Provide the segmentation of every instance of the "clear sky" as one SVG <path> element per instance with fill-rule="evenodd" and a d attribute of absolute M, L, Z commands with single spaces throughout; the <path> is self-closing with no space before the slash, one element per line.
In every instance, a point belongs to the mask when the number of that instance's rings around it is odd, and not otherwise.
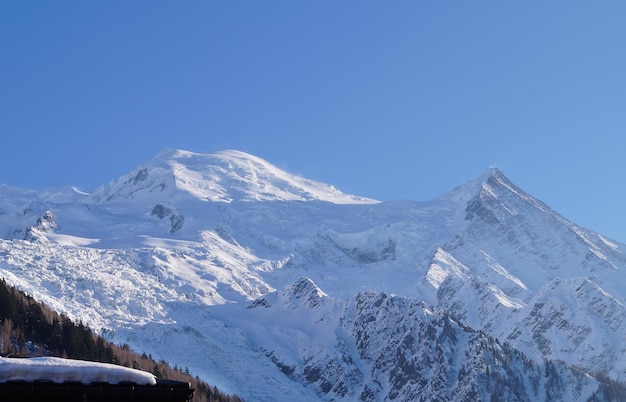
<path fill-rule="evenodd" d="M 332 184 L 345 192 L 381 199 L 429 200 L 496 165 L 514 182 L 573 221 L 626 243 L 626 2 L 620 1 L 257 1 L 32 1 L 0 1 L 0 183 L 32 189 L 73 185 L 88 192 L 144 163 L 165 148 L 179 148 L 202 153 L 231 148 L 253 153 L 290 172 Z"/>

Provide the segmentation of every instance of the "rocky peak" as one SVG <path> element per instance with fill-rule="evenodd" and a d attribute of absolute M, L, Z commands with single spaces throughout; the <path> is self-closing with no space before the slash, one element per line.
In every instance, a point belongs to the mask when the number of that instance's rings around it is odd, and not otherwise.
<path fill-rule="evenodd" d="M 39 229 L 46 231 L 55 230 L 59 229 L 59 225 L 57 223 L 55 219 L 50 211 L 46 211 L 42 217 L 37 219 L 35 226 Z"/>
<path fill-rule="evenodd" d="M 45 233 L 52 232 L 60 228 L 55 219 L 50 211 L 46 211 L 42 217 L 38 218 L 35 224 L 27 229 L 24 236 L 24 240 L 27 240 L 33 242 L 46 242 Z"/>
<path fill-rule="evenodd" d="M 270 308 L 277 305 L 282 306 L 290 310 L 295 310 L 300 308 L 311 309 L 316 309 L 326 304 L 330 299 L 327 294 L 322 291 L 310 278 L 302 277 L 291 285 L 286 286 L 282 290 L 268 294 L 257 299 L 248 306 L 249 309 L 261 307 Z"/>
<path fill-rule="evenodd" d="M 479 179 L 477 194 L 469 200 L 466 205 L 466 220 L 480 219 L 489 224 L 496 224 L 509 217 L 517 215 L 520 211 L 531 207 L 544 211 L 549 210 L 549 208 L 539 201 L 535 199 L 515 185 L 498 169 L 494 169 Z"/>
<path fill-rule="evenodd" d="M 288 307 L 293 309 L 301 305 L 311 309 L 320 307 L 328 297 L 310 278 L 301 277 L 292 285 L 282 290 L 281 295 L 284 302 Z"/>

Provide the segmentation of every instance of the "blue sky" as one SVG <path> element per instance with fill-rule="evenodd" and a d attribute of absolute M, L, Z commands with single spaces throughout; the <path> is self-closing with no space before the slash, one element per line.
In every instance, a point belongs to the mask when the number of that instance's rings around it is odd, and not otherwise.
<path fill-rule="evenodd" d="M 255 154 L 290 172 L 333 184 L 344 191 L 384 200 L 403 198 L 425 201 L 481 174 L 488 167 L 497 166 L 514 182 L 573 221 L 626 243 L 626 157 L 626 2 L 556 1 L 552 2 L 318 1 L 148 1 L 123 2 L 46 1 L 0 2 L 0 183 L 32 189 L 73 185 L 88 192 L 146 161 L 167 147 L 206 153 L 231 148 Z"/>

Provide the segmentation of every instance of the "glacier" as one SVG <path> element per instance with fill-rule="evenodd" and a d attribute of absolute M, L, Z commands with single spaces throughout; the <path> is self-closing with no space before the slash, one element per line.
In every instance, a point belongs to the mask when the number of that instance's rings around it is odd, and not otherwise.
<path fill-rule="evenodd" d="M 333 186 L 292 175 L 255 156 L 231 150 L 207 155 L 168 148 L 146 163 L 88 194 L 71 187 L 38 192 L 0 185 L 0 277 L 58 311 L 84 323 L 116 343 L 126 343 L 138 351 L 186 368 L 206 381 L 250 400 L 274 400 L 277 394 L 288 400 L 415 400 L 467 398 L 485 400 L 496 394 L 511 400 L 588 400 L 606 385 L 601 378 L 621 380 L 626 373 L 625 350 L 626 246 L 571 222 L 512 183 L 499 169 L 492 169 L 431 201 L 394 200 L 384 202 L 341 192 Z"/>

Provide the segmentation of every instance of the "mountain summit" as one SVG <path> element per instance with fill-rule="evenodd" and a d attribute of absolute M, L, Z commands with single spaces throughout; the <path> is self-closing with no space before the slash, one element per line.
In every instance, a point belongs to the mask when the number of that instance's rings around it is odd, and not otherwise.
<path fill-rule="evenodd" d="M 343 193 L 329 185 L 292 175 L 257 157 L 236 150 L 205 154 L 167 149 L 146 163 L 88 195 L 68 189 L 38 193 L 0 186 L 1 213 L 0 276 L 62 313 L 80 320 L 113 340 L 183 367 L 224 389 L 250 400 L 271 401 L 278 395 L 287 400 L 405 400 L 413 398 L 449 400 L 454 396 L 474 400 L 613 400 L 622 390 L 616 381 L 626 376 L 626 361 L 614 358 L 626 351 L 626 257 L 625 246 L 573 223 L 515 185 L 495 168 L 439 197 L 426 202 L 406 200 L 382 202 Z"/>
<path fill-rule="evenodd" d="M 158 154 L 153 160 L 139 167 L 129 174 L 121 177 L 96 190 L 93 196 L 97 201 L 153 197 L 161 192 L 164 197 L 179 197 L 183 194 L 203 200 L 216 202 L 251 201 L 307 201 L 316 200 L 342 204 L 376 203 L 376 200 L 344 194 L 332 186 L 290 174 L 282 170 L 262 159 L 240 151 L 230 150 L 209 154 L 203 154 L 174 149 L 167 149 Z"/>

